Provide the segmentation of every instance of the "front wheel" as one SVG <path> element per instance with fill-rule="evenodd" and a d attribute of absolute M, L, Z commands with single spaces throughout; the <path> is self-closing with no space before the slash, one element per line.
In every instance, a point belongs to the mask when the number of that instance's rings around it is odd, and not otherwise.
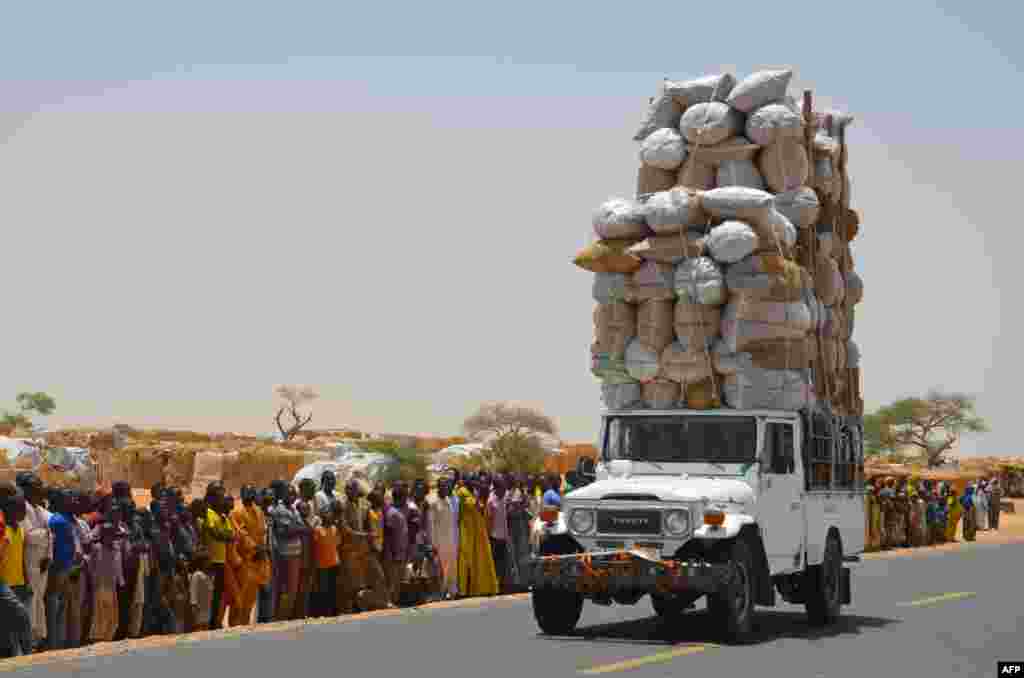
<path fill-rule="evenodd" d="M 569 635 L 574 631 L 581 615 L 584 599 L 577 592 L 544 587 L 546 588 L 534 588 L 532 592 L 532 605 L 534 616 L 542 632 L 548 635 Z"/>
<path fill-rule="evenodd" d="M 736 643 L 746 642 L 751 637 L 753 629 L 754 594 L 754 577 L 751 554 L 746 542 L 738 539 L 731 546 L 728 552 L 728 561 L 732 567 L 731 575 L 720 591 L 707 595 L 709 610 L 720 630 L 728 641 Z"/>
<path fill-rule="evenodd" d="M 841 606 L 842 556 L 842 547 L 838 537 L 831 533 L 827 538 L 824 559 L 821 565 L 806 567 L 804 575 L 808 588 L 805 605 L 810 623 L 816 626 L 826 626 L 834 623 L 839 619 Z"/>

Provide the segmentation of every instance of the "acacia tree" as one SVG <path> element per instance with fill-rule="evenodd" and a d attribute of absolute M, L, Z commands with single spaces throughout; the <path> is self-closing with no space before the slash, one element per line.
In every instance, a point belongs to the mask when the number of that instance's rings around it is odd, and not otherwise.
<path fill-rule="evenodd" d="M 481 464 L 494 471 L 535 473 L 543 470 L 546 454 L 541 435 L 557 436 L 557 427 L 552 418 L 535 408 L 502 402 L 489 402 L 481 405 L 477 411 L 465 420 L 463 427 L 467 437 L 487 443 L 481 455 Z"/>
<path fill-rule="evenodd" d="M 284 440 L 290 440 L 303 428 L 309 424 L 313 416 L 311 411 L 304 417 L 299 409 L 310 404 L 318 397 L 318 393 L 310 386 L 284 385 L 275 388 L 275 394 L 284 402 L 280 407 L 275 417 L 275 423 Z M 286 415 L 292 420 L 286 428 L 283 419 Z"/>
<path fill-rule="evenodd" d="M 21 392 L 15 397 L 19 410 L 16 412 L 4 411 L 0 418 L 0 422 L 8 427 L 17 427 L 27 428 L 32 425 L 31 417 L 35 415 L 42 416 L 48 416 L 56 410 L 56 403 L 53 397 L 44 392 Z"/>
<path fill-rule="evenodd" d="M 976 413 L 975 397 L 966 394 L 932 391 L 924 398 L 906 398 L 879 409 L 876 413 L 865 418 L 865 445 L 879 452 L 910 446 L 918 448 L 926 459 L 930 468 L 941 464 L 944 456 L 959 440 L 962 433 L 982 433 L 989 430 L 986 421 Z"/>

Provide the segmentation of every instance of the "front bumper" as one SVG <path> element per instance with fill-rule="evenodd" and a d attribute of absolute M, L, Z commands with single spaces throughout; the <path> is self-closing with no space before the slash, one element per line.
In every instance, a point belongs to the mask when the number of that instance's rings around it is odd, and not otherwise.
<path fill-rule="evenodd" d="M 689 592 L 709 593 L 720 590 L 731 575 L 731 565 L 667 560 L 653 560 L 628 550 L 533 557 L 523 567 L 523 584 L 535 588 L 551 588 L 576 591 L 586 595 L 610 595 L 620 592 L 635 592 L 666 594 Z"/>

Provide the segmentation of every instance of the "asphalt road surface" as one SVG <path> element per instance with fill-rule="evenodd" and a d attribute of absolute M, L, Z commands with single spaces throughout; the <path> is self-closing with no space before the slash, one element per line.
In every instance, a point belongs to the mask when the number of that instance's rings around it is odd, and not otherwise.
<path fill-rule="evenodd" d="M 646 598 L 635 606 L 603 608 L 587 603 L 578 632 L 572 637 L 540 636 L 527 599 L 499 599 L 404 611 L 396 614 L 307 625 L 292 630 L 246 631 L 230 637 L 182 640 L 170 646 L 137 649 L 123 655 L 90 657 L 27 667 L 7 666 L 10 671 L 38 676 L 95 676 L 99 678 L 304 678 L 320 676 L 351 676 L 355 678 L 525 678 L 549 678 L 606 675 L 650 678 L 656 676 L 829 678 L 995 676 L 996 660 L 1024 660 L 1024 596 L 1021 578 L 1024 544 L 975 545 L 953 552 L 920 552 L 913 557 L 867 560 L 854 568 L 854 603 L 835 627 L 825 630 L 810 629 L 802 607 L 784 605 L 758 612 L 756 642 L 740 647 L 719 645 L 701 608 L 670 626 L 658 622 Z"/>

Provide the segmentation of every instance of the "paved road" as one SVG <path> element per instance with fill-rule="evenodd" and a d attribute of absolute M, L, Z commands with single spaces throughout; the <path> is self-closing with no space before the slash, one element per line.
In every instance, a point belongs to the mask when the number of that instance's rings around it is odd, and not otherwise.
<path fill-rule="evenodd" d="M 758 642 L 742 647 L 718 646 L 700 609 L 672 627 L 658 623 L 646 599 L 634 607 L 586 607 L 579 632 L 571 638 L 539 636 L 527 600 L 490 600 L 462 606 L 405 611 L 397 615 L 310 625 L 287 631 L 269 631 L 181 643 L 172 647 L 142 649 L 126 654 L 14 669 L 35 676 L 96 676 L 100 678 L 285 678 L 303 676 L 494 678 L 551 678 L 602 675 L 650 678 L 654 676 L 832 678 L 968 676 L 994 676 L 996 659 L 1024 659 L 1024 597 L 1021 578 L 1024 544 L 976 545 L 960 551 L 864 561 L 854 575 L 854 603 L 837 626 L 824 632 L 808 628 L 802 607 L 784 605 L 758 614 Z"/>

